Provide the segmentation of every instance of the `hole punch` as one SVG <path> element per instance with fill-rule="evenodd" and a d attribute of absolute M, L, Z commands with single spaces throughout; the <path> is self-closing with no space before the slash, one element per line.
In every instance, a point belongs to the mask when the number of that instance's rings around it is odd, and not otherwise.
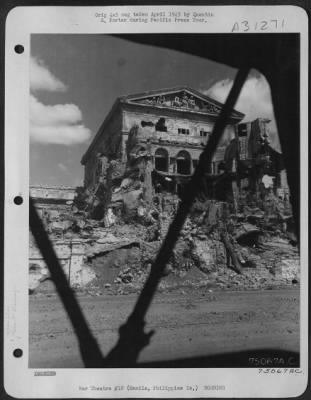
<path fill-rule="evenodd" d="M 21 205 L 23 202 L 23 197 L 21 196 L 16 196 L 14 199 L 14 203 L 17 205 Z"/>
<path fill-rule="evenodd" d="M 17 350 L 16 348 L 13 352 L 13 356 L 17 358 L 18 358 L 22 357 L 23 353 L 22 349 L 17 348 Z"/>
<path fill-rule="evenodd" d="M 24 46 L 19 44 L 15 46 L 14 49 L 17 54 L 22 54 L 24 51 Z"/>

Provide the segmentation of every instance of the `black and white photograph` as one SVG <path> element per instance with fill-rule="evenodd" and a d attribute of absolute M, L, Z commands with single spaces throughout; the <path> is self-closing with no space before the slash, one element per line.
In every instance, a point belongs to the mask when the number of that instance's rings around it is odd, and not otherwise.
<path fill-rule="evenodd" d="M 306 101 L 302 94 L 302 41 L 299 32 L 279 32 L 287 19 L 265 21 L 268 31 L 247 33 L 249 26 L 239 18 L 233 21 L 229 32 L 190 32 L 158 31 L 141 33 L 137 31 L 90 32 L 63 30 L 47 33 L 31 32 L 27 49 L 29 151 L 26 157 L 29 197 L 21 206 L 27 208 L 27 259 L 24 264 L 24 297 L 28 324 L 27 351 L 23 353 L 28 371 L 48 379 L 62 371 L 85 371 L 89 368 L 105 371 L 132 371 L 159 371 L 195 369 L 201 378 L 209 370 L 253 371 L 257 377 L 273 378 L 274 371 L 281 370 L 282 376 L 302 374 L 302 277 L 306 275 L 301 248 L 307 214 L 302 206 L 302 194 L 306 188 L 305 174 L 306 160 L 302 147 L 305 126 L 302 117 Z M 228 380 L 218 378 L 207 384 L 165 379 L 152 381 L 152 373 L 148 379 L 128 381 L 126 386 L 115 378 L 99 383 L 75 383 L 80 396 L 169 396 L 196 397 L 227 396 Z M 119 9 L 115 12 L 93 11 L 94 20 L 102 25 L 131 24 L 185 24 L 190 14 L 200 26 L 216 16 L 212 11 L 166 11 L 143 12 L 136 8 Z M 16 205 L 23 194 L 13 199 Z"/>
<path fill-rule="evenodd" d="M 71 288 L 81 307 L 103 353 L 107 354 L 117 341 L 119 328 L 129 316 L 144 285 L 197 165 L 233 83 L 236 71 L 229 66 L 179 52 L 136 43 L 112 36 L 34 35 L 31 39 L 30 90 L 30 193 Z M 257 367 L 254 356 L 277 357 L 287 365 L 299 366 L 299 253 L 285 166 L 273 109 L 269 83 L 259 71 L 250 70 L 234 109 L 230 113 L 220 142 L 201 179 L 200 187 L 183 225 L 158 284 L 154 300 L 146 316 L 146 330 L 156 330 L 149 343 L 139 354 L 138 364 L 155 366 L 192 358 L 198 358 L 197 366 L 201 366 L 202 356 L 207 356 L 207 366 Z M 43 257 L 35 243 L 31 240 L 29 260 L 30 326 L 30 367 L 83 367 L 75 337 Z M 231 357 L 216 358 L 233 352 Z M 205 38 L 213 43 L 213 34 Z"/>

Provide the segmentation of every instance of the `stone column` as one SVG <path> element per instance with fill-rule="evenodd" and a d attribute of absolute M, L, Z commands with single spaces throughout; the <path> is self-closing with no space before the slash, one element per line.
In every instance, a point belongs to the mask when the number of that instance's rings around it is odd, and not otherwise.
<path fill-rule="evenodd" d="M 171 173 L 175 173 L 176 169 L 175 165 L 176 161 L 175 157 L 170 157 L 169 155 L 168 161 L 169 159 L 168 172 Z"/>

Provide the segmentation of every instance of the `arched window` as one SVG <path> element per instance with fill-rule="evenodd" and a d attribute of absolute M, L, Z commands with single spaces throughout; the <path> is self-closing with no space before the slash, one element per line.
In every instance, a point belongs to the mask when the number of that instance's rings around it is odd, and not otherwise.
<path fill-rule="evenodd" d="M 159 171 L 166 172 L 168 171 L 168 152 L 167 150 L 163 148 L 160 148 L 156 150 L 155 155 L 155 169 Z"/>
<path fill-rule="evenodd" d="M 181 151 L 177 154 L 176 159 L 177 172 L 178 174 L 189 175 L 191 174 L 191 158 L 190 154 L 186 151 L 182 150 L 184 151 Z"/>

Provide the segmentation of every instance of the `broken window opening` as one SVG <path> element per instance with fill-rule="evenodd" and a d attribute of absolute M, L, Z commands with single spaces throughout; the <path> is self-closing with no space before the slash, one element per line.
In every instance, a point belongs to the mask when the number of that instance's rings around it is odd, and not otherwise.
<path fill-rule="evenodd" d="M 154 126 L 154 123 L 151 121 L 143 121 L 145 120 L 141 121 L 141 125 L 142 127 L 146 127 L 146 126 L 150 127 Z"/>
<path fill-rule="evenodd" d="M 178 128 L 178 134 L 190 135 L 188 134 L 190 134 L 190 130 L 186 128 Z"/>
<path fill-rule="evenodd" d="M 243 123 L 242 123 L 238 125 L 238 136 L 241 137 L 247 137 L 247 124 Z"/>
<path fill-rule="evenodd" d="M 158 131 L 163 132 L 167 132 L 167 128 L 165 124 L 165 118 L 161 117 L 158 121 L 155 126 L 155 130 Z"/>
<path fill-rule="evenodd" d="M 179 174 L 186 175 L 190 175 L 191 173 L 191 158 L 190 154 L 186 151 L 185 152 L 184 150 L 179 152 L 176 158 L 177 169 L 177 173 Z"/>
<path fill-rule="evenodd" d="M 155 169 L 159 171 L 166 172 L 168 171 L 168 154 L 167 150 L 163 149 L 164 148 L 160 148 L 156 150 L 155 155 Z"/>
<path fill-rule="evenodd" d="M 204 130 L 200 130 L 200 137 L 207 137 L 209 133 L 209 132 Z"/>

